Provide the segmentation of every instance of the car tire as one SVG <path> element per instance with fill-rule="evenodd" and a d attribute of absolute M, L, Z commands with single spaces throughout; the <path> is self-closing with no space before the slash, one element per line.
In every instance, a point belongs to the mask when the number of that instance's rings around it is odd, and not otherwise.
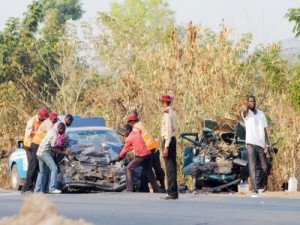
<path fill-rule="evenodd" d="M 18 168 L 16 164 L 14 164 L 11 171 L 11 188 L 14 190 L 20 190 L 21 188 L 21 179 L 18 172 Z"/>

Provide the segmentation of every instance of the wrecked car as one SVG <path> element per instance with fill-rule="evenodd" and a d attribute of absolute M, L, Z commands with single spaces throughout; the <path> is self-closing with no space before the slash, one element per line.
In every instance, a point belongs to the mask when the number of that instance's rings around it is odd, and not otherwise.
<path fill-rule="evenodd" d="M 184 148 L 184 160 L 183 171 L 185 176 L 191 176 L 193 181 L 193 189 L 197 191 L 201 189 L 214 192 L 223 190 L 236 191 L 237 189 L 237 185 L 242 181 L 246 181 L 249 175 L 248 173 L 247 160 L 247 151 L 245 143 L 245 128 L 242 122 L 224 118 L 218 119 L 220 120 L 208 119 L 204 120 L 204 127 L 201 133 L 184 132 L 179 136 L 192 144 Z M 272 160 L 272 151 L 269 151 L 268 157 L 269 171 L 270 172 Z"/>
<path fill-rule="evenodd" d="M 64 191 L 83 190 L 110 191 L 123 191 L 126 187 L 125 170 L 124 165 L 120 162 L 116 162 L 116 157 L 124 146 L 117 132 L 105 126 L 105 120 L 101 117 L 92 117 L 86 118 L 76 117 L 71 126 L 67 128 L 66 132 L 70 140 L 68 148 L 72 151 L 72 156 L 65 156 L 61 154 L 54 154 L 59 167 L 58 182 L 59 188 Z M 19 148 L 11 154 L 9 161 L 9 169 L 11 173 L 11 186 L 13 189 L 20 190 L 26 178 L 28 164 L 25 151 L 22 147 L 21 140 L 18 144 Z M 139 178 L 134 180 L 137 187 L 139 184 Z"/>

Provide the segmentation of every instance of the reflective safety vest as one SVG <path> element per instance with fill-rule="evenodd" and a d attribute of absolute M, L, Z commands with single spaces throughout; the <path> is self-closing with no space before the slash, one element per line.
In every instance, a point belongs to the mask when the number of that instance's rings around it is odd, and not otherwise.
<path fill-rule="evenodd" d="M 36 115 L 32 117 L 27 121 L 25 132 L 25 135 L 23 141 L 24 146 L 26 147 L 30 147 L 32 140 L 34 136 L 42 122 L 40 121 L 39 120 L 37 115 Z"/>
<path fill-rule="evenodd" d="M 148 132 L 145 128 L 143 124 L 140 121 L 134 124 L 134 128 L 138 129 L 140 132 L 146 144 L 147 149 L 150 150 L 156 149 L 157 151 L 158 147 L 158 143 L 157 141 L 153 136 L 153 135 Z"/>
<path fill-rule="evenodd" d="M 50 118 L 47 118 L 46 120 L 42 122 L 42 123 L 39 127 L 34 136 L 32 140 L 32 142 L 38 145 L 40 145 L 40 144 L 42 140 L 46 135 L 49 130 L 53 127 L 53 123 Z"/>

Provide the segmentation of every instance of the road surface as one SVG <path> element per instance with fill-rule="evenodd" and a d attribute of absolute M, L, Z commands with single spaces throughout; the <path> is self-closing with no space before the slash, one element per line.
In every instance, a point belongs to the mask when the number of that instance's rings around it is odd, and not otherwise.
<path fill-rule="evenodd" d="M 250 195 L 230 194 L 180 194 L 178 200 L 163 200 L 159 198 L 163 194 L 145 193 L 129 193 L 124 192 L 120 193 L 73 194 L 46 195 L 48 199 L 57 206 L 61 215 L 67 218 L 74 219 L 83 219 L 88 222 L 95 224 L 116 225 L 146 225 L 150 224 L 195 225 L 227 225 L 256 224 L 265 225 L 269 224 L 276 225 L 281 225 L 300 224 L 300 200 L 299 196 L 284 196 L 278 197 L 271 194 L 263 197 L 251 198 Z M 26 196 L 22 195 L 18 192 L 9 190 L 0 190 L 0 219 L 17 214 L 22 205 L 23 201 Z"/>

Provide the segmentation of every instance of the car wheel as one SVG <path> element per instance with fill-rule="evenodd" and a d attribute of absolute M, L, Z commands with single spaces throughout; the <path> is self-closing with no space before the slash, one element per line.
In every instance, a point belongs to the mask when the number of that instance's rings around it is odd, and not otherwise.
<path fill-rule="evenodd" d="M 14 164 L 11 171 L 11 185 L 12 189 L 16 190 L 20 190 L 21 184 L 21 179 L 18 173 L 18 168 L 16 164 Z"/>

